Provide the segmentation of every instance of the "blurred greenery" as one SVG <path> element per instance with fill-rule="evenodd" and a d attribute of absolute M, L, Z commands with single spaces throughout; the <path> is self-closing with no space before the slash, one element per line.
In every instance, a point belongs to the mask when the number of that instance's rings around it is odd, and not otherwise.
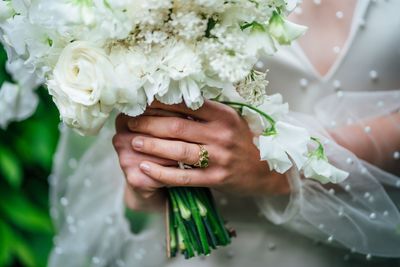
<path fill-rule="evenodd" d="M 36 112 L 32 117 L 25 121 L 10 124 L 6 130 L 0 130 L 0 267 L 15 266 L 37 267 L 46 266 L 49 253 L 52 245 L 53 229 L 48 212 L 49 208 L 48 197 L 48 185 L 47 178 L 51 172 L 52 161 L 59 135 L 58 129 L 59 117 L 56 109 L 47 93 L 44 89 L 39 89 L 38 93 L 41 100 Z M 0 46 L 0 86 L 5 80 L 11 81 L 4 68 L 6 55 Z"/>

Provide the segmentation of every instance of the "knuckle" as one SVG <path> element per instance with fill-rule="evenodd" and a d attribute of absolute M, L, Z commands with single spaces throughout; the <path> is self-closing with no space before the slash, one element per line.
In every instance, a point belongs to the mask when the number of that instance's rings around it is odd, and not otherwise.
<path fill-rule="evenodd" d="M 220 168 L 215 174 L 215 180 L 217 184 L 222 185 L 220 184 L 225 184 L 229 178 L 230 175 L 228 170 L 225 168 Z"/>
<path fill-rule="evenodd" d="M 137 175 L 137 172 L 135 172 L 128 174 L 127 179 L 127 180 L 131 188 L 136 192 L 142 190 L 145 186 L 142 179 L 139 178 L 139 175 Z"/>
<path fill-rule="evenodd" d="M 130 166 L 133 163 L 130 157 L 128 157 L 122 154 L 121 156 L 120 154 L 119 161 L 120 165 L 122 168 L 126 168 Z"/>
<path fill-rule="evenodd" d="M 154 141 L 154 140 L 148 138 L 144 138 L 143 141 L 143 146 L 146 151 L 150 153 L 154 152 L 156 149 L 156 145 Z"/>
<path fill-rule="evenodd" d="M 178 157 L 180 161 L 186 161 L 190 159 L 191 157 L 191 152 L 187 145 L 181 144 L 177 150 Z"/>
<path fill-rule="evenodd" d="M 119 134 L 115 134 L 112 138 L 112 143 L 115 149 L 119 149 L 122 145 L 121 138 Z"/>
<path fill-rule="evenodd" d="M 178 182 L 177 184 L 185 185 L 189 185 L 191 183 L 191 179 L 187 172 L 186 171 L 182 172 L 182 173 L 178 175 Z"/>
<path fill-rule="evenodd" d="M 184 121 L 182 120 L 177 119 L 172 122 L 170 126 L 171 128 L 171 132 L 175 135 L 173 136 L 178 136 L 178 137 L 183 135 L 185 131 L 186 125 Z"/>
<path fill-rule="evenodd" d="M 228 167 L 232 165 L 234 161 L 234 155 L 232 153 L 226 152 L 224 153 L 220 153 L 220 155 L 218 157 L 219 160 L 221 165 L 225 167 Z"/>
<path fill-rule="evenodd" d="M 221 144 L 225 147 L 232 147 L 235 143 L 235 135 L 233 130 L 229 129 L 224 129 L 226 130 L 221 130 L 219 134 L 218 135 L 219 140 L 220 144 Z"/>

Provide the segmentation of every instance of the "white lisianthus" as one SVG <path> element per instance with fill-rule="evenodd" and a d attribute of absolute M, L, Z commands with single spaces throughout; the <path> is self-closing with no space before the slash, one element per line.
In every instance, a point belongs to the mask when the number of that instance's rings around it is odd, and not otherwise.
<path fill-rule="evenodd" d="M 349 173 L 339 169 L 329 163 L 326 158 L 317 156 L 318 155 L 313 155 L 308 159 L 303 168 L 305 178 L 309 178 L 314 179 L 318 181 L 323 184 L 330 183 L 340 183 L 346 179 L 349 175 Z"/>
<path fill-rule="evenodd" d="M 299 127 L 280 121 L 275 124 L 275 134 L 267 135 L 261 135 L 259 138 L 259 145 L 261 160 L 265 160 L 269 163 L 270 170 L 274 170 L 280 173 L 284 173 L 290 169 L 293 165 L 292 160 L 300 171 L 307 159 L 306 155 L 307 151 L 307 144 L 310 140 L 310 136 L 306 129 Z"/>
<path fill-rule="evenodd" d="M 82 105 L 89 106 L 97 104 L 100 102 L 105 105 L 113 105 L 116 101 L 116 92 L 113 88 L 114 84 L 113 65 L 103 50 L 87 42 L 78 41 L 74 42 L 67 46 L 61 54 L 53 73 L 53 78 L 48 81 L 49 92 L 54 96 L 54 92 L 58 93 L 59 91 L 66 95 L 71 101 Z"/>
<path fill-rule="evenodd" d="M 31 116 L 34 112 L 38 104 L 38 98 L 36 94 L 32 90 L 23 88 L 18 85 L 7 82 L 4 82 L 0 89 L 0 127 L 5 129 L 11 121 L 20 121 L 25 119 Z"/>
<path fill-rule="evenodd" d="M 269 32 L 272 36 L 279 44 L 283 45 L 287 45 L 291 44 L 292 41 L 298 38 L 302 35 L 304 34 L 307 29 L 307 27 L 297 24 L 293 23 L 288 20 L 285 19 L 280 15 L 276 12 L 274 12 L 274 14 L 271 19 L 269 25 Z"/>

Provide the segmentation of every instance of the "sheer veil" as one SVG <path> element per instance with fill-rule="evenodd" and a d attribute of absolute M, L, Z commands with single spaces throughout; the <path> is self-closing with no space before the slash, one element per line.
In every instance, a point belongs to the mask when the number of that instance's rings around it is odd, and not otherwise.
<path fill-rule="evenodd" d="M 315 116 L 296 113 L 292 113 L 289 119 L 293 122 L 305 126 L 314 134 L 319 136 L 326 145 L 328 158 L 337 166 L 349 172 L 351 176 L 344 182 L 336 186 L 324 186 L 311 180 L 303 179 L 296 170 L 292 170 L 287 174 L 292 190 L 288 204 L 283 206 L 278 198 L 267 196 L 256 199 L 258 206 L 268 220 L 310 238 L 346 248 L 352 251 L 374 256 L 396 257 L 400 256 L 400 215 L 395 203 L 399 203 L 400 178 L 363 161 L 350 152 L 333 141 L 328 131 L 332 126 L 351 125 L 363 128 L 366 134 L 370 131 L 379 131 L 385 129 L 370 129 L 365 124 L 368 119 L 392 114 L 400 110 L 400 90 L 377 92 L 353 92 L 345 93 L 339 97 L 334 95 L 321 100 L 316 106 Z M 50 178 L 51 188 L 51 212 L 58 234 L 55 239 L 55 247 L 52 253 L 49 266 L 126 266 L 160 266 L 165 259 L 163 218 L 156 216 L 150 225 L 141 234 L 132 234 L 124 214 L 123 192 L 125 183 L 116 155 L 111 144 L 111 139 L 114 133 L 113 117 L 97 138 L 82 138 L 69 129 L 61 127 L 62 136 L 55 159 L 54 170 Z M 400 136 L 400 124 L 393 122 L 398 136 Z M 399 157 L 398 152 L 392 152 L 391 157 Z"/>

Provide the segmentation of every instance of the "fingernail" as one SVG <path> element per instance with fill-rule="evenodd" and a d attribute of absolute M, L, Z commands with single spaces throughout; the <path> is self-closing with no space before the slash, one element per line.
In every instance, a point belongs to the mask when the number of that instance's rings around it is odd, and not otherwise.
<path fill-rule="evenodd" d="M 149 165 L 145 163 L 141 163 L 140 165 L 140 169 L 147 173 L 150 172 L 150 168 L 151 169 Z"/>
<path fill-rule="evenodd" d="M 139 149 L 139 150 L 143 147 L 144 143 L 143 139 L 139 138 L 137 138 L 133 140 L 133 148 L 135 149 Z"/>

